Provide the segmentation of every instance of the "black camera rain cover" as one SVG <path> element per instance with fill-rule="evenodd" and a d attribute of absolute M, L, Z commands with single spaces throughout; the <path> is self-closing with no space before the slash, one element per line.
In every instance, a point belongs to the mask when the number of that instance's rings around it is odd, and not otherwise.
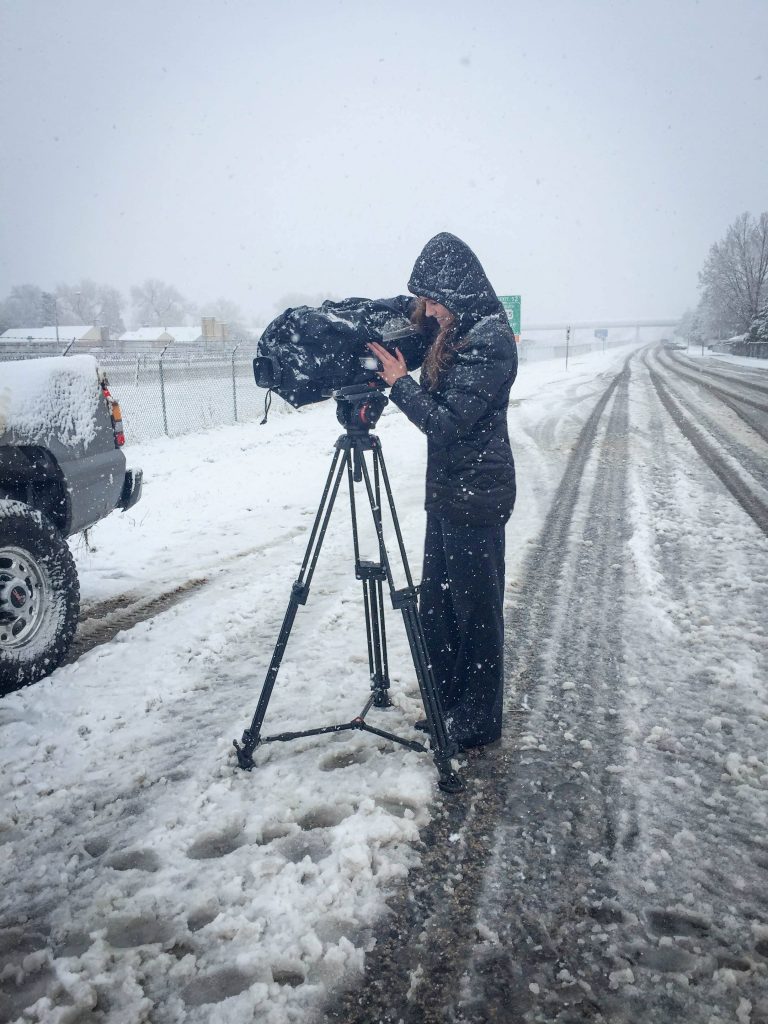
<path fill-rule="evenodd" d="M 398 310 L 397 300 L 373 300 L 361 298 L 350 298 L 340 301 L 327 300 L 318 308 L 302 306 L 286 310 L 267 326 L 258 343 L 255 370 L 258 384 L 270 388 L 296 408 L 329 397 L 330 391 L 371 378 L 373 373 L 362 368 L 360 358 L 372 355 L 366 346 L 369 341 L 381 341 L 391 334 L 406 332 L 405 337 L 398 337 L 396 343 L 410 365 L 409 352 L 419 345 L 421 335 L 412 326 L 406 315 Z"/>

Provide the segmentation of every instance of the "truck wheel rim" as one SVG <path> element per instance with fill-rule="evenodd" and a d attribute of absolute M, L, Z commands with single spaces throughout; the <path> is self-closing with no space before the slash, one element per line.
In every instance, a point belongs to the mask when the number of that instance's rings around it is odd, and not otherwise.
<path fill-rule="evenodd" d="M 25 551 L 14 547 L 2 547 L 0 551 L 0 649 L 9 650 L 21 647 L 30 643 L 38 633 L 43 623 L 47 602 L 46 575 L 38 562 Z"/>

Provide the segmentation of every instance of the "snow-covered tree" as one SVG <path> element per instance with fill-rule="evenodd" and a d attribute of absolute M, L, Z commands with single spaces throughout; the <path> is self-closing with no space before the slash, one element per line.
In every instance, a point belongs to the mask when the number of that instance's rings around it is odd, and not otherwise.
<path fill-rule="evenodd" d="M 752 321 L 746 340 L 749 342 L 759 342 L 768 344 L 768 301 L 757 314 Z"/>
<path fill-rule="evenodd" d="M 694 310 L 688 309 L 681 317 L 674 331 L 674 334 L 684 340 L 687 345 L 700 345 L 704 342 L 705 333 L 702 321 L 702 317 L 699 308 Z"/>
<path fill-rule="evenodd" d="M 176 288 L 157 279 L 147 279 L 143 284 L 131 287 L 131 297 L 135 322 L 141 325 L 166 327 L 183 323 L 187 315 L 192 309 L 192 304 L 182 296 Z"/>
<path fill-rule="evenodd" d="M 702 312 L 710 323 L 718 328 L 711 333 L 726 334 L 745 333 L 768 297 L 768 212 L 763 212 L 757 220 L 747 213 L 741 214 L 729 227 L 724 238 L 712 246 L 699 276 L 702 293 Z"/>

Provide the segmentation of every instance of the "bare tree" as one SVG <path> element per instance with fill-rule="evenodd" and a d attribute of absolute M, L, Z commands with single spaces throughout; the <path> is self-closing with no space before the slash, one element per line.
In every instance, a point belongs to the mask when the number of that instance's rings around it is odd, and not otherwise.
<path fill-rule="evenodd" d="M 245 326 L 245 317 L 240 307 L 235 303 L 223 297 L 220 297 L 212 301 L 201 305 L 200 314 L 204 317 L 215 317 L 217 321 L 228 325 L 228 338 L 233 339 L 246 338 L 249 332 Z"/>
<path fill-rule="evenodd" d="M 33 328 L 54 325 L 55 321 L 46 301 L 45 294 L 38 286 L 31 284 L 24 284 L 13 287 L 9 295 L 0 305 L 0 334 L 9 328 L 24 327 Z"/>
<path fill-rule="evenodd" d="M 700 310 L 712 333 L 745 333 L 768 296 L 768 212 L 763 212 L 757 220 L 747 213 L 741 214 L 728 229 L 724 238 L 712 246 L 699 276 L 700 286 L 703 290 Z"/>
<path fill-rule="evenodd" d="M 90 279 L 83 279 L 78 285 L 59 285 L 57 289 L 58 315 L 60 325 L 95 325 L 108 328 L 111 337 L 117 337 L 124 332 L 125 328 L 122 318 L 122 312 L 125 306 L 125 299 L 119 291 L 111 286 L 98 284 Z"/>
<path fill-rule="evenodd" d="M 166 328 L 170 325 L 178 324 L 183 321 L 192 308 L 191 304 L 186 300 L 176 288 L 157 279 L 147 279 L 142 285 L 131 287 L 131 295 L 134 317 L 139 324 Z"/>

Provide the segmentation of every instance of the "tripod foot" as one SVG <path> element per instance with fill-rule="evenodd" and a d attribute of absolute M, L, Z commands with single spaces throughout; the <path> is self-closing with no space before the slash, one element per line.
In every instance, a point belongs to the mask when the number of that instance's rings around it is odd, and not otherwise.
<path fill-rule="evenodd" d="M 441 791 L 454 794 L 455 793 L 463 792 L 465 788 L 465 784 L 461 776 L 450 767 L 450 763 L 437 764 L 439 775 L 438 782 L 438 786 Z"/>
<path fill-rule="evenodd" d="M 241 769 L 249 771 L 255 767 L 255 763 L 252 756 L 256 744 L 253 743 L 252 738 L 247 731 L 243 736 L 243 746 L 240 746 L 237 740 L 233 740 L 233 746 L 236 748 L 238 764 Z"/>

